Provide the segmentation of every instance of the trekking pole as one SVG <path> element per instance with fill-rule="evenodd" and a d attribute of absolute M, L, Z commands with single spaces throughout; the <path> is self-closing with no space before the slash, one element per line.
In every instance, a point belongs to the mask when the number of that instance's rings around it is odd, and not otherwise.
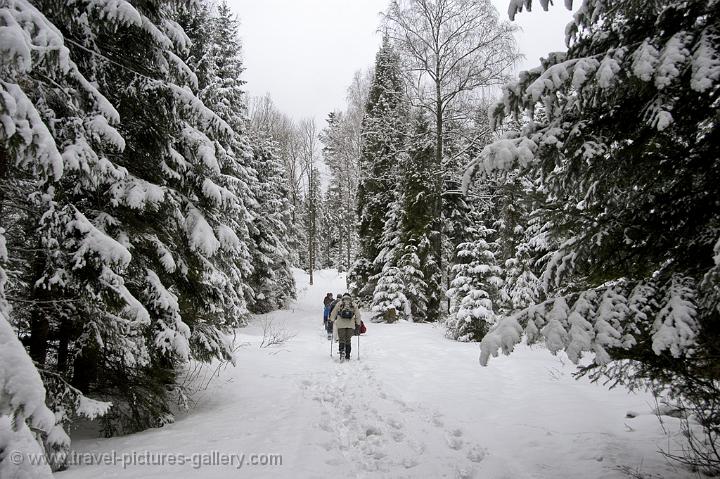
<path fill-rule="evenodd" d="M 358 338 L 357 342 L 358 360 L 360 360 L 360 341 L 361 331 L 359 326 L 358 328 Z"/>
<path fill-rule="evenodd" d="M 334 339 L 334 328 L 331 328 L 331 332 L 330 349 L 330 356 L 332 359 L 332 351 Z"/>

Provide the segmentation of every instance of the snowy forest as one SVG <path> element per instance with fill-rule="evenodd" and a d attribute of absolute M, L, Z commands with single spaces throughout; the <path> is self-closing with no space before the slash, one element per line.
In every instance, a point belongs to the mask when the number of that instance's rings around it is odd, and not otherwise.
<path fill-rule="evenodd" d="M 719 0 L 565 0 L 564 7 L 545 0 L 506 0 L 507 12 L 498 12 L 490 0 L 391 0 L 378 18 L 379 47 L 374 62 L 347 79 L 346 104 L 321 119 L 297 119 L 282 111 L 271 95 L 251 96 L 245 90 L 241 16 L 223 0 L 0 0 L 0 479 L 24 479 L 73 475 L 71 432 L 91 422 L 105 439 L 171 426 L 197 403 L 196 371 L 238 367 L 251 376 L 262 363 L 242 345 L 255 323 L 264 317 L 263 346 L 271 329 L 267 319 L 303 308 L 302 297 L 320 286 L 352 294 L 372 334 L 430 326 L 449 355 L 472 346 L 472 368 L 487 372 L 519 347 L 538 347 L 571 362 L 572 381 L 647 393 L 677 417 L 682 446 L 657 452 L 691 477 L 720 475 L 720 21 Z M 572 9 L 574 18 L 565 30 L 566 52 L 548 52 L 535 68 L 518 72 L 517 15 L 542 23 L 544 9 Z M 11 451 L 43 455 L 45 462 L 10 461 Z M 468 468 L 457 477 L 527 477 L 486 475 Z M 345 281 L 326 284 L 327 270 L 335 270 Z M 275 331 L 275 342 L 292 344 L 291 334 Z M 660 477 L 627 469 L 625 477 Z M 326 360 L 328 343 L 313 336 Z M 485 459 L 475 452 L 467 455 L 475 465 Z M 407 477 L 388 470 L 380 477 Z M 312 326 L 319 329 L 320 304 Z"/>

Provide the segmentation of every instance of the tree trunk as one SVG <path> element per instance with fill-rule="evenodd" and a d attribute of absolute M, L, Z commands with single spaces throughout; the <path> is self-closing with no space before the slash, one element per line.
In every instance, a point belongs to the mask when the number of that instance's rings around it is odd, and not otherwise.
<path fill-rule="evenodd" d="M 354 226 L 352 221 L 347 221 L 347 238 L 346 243 L 347 251 L 346 272 L 350 270 L 351 266 L 352 235 Z M 353 203 L 351 198 L 349 194 L 347 196 L 347 211 L 348 215 L 352 218 Z M 349 187 L 347 191 L 350 191 Z"/>
<path fill-rule="evenodd" d="M 2 213 L 5 199 L 5 181 L 7 180 L 8 168 L 9 160 L 6 151 L 2 148 L 0 148 L 0 218 L 4 218 Z"/>
<path fill-rule="evenodd" d="M 308 187 L 308 198 L 309 228 L 308 237 L 309 245 L 308 243 L 309 263 L 309 284 L 314 285 L 314 278 L 313 273 L 315 258 L 315 214 L 314 181 L 314 175 L 312 162 L 310 165 Z"/>
<path fill-rule="evenodd" d="M 29 347 L 31 359 L 42 366 L 46 363 L 50 331 L 50 323 L 47 313 L 42 306 L 42 302 L 48 299 L 47 290 L 40 286 L 34 286 L 31 293 L 31 298 L 39 303 L 32 306 L 30 317 L 30 334 Z M 43 253 L 37 252 L 33 261 L 33 284 L 40 280 L 43 274 L 45 263 Z"/>
<path fill-rule="evenodd" d="M 97 380 L 99 370 L 98 369 L 101 359 L 97 345 L 91 339 L 91 343 L 85 345 L 79 355 L 74 358 L 74 371 L 71 385 L 86 394 L 90 389 L 90 385 Z"/>
<path fill-rule="evenodd" d="M 443 243 L 442 226 L 443 201 L 444 183 L 443 154 L 443 107 L 441 87 L 439 79 L 436 83 L 436 136 L 435 161 L 437 170 L 437 174 L 435 187 L 434 224 L 436 233 L 433 239 L 433 248 L 435 253 L 438 269 L 441 275 L 444 275 L 443 267 L 442 247 Z M 436 78 L 439 78 L 440 73 L 438 69 Z M 438 307 L 442 305 L 441 301 Z M 440 280 L 442 285 L 442 277 Z"/>
<path fill-rule="evenodd" d="M 68 354 L 70 337 L 72 330 L 70 322 L 66 320 L 62 320 L 59 328 L 58 335 L 59 336 L 58 347 L 57 369 L 60 374 L 64 374 L 68 369 Z"/>
<path fill-rule="evenodd" d="M 310 229 L 311 230 L 308 235 L 309 239 L 309 243 L 308 247 L 309 251 L 308 259 L 309 263 L 309 284 L 312 285 L 314 284 L 314 277 L 313 273 L 314 267 L 314 250 L 313 246 L 314 240 L 314 236 L 312 224 L 312 219 Z"/>
<path fill-rule="evenodd" d="M 350 270 L 351 266 L 351 260 L 352 238 L 351 239 L 352 232 L 352 227 L 348 225 L 347 230 L 347 237 L 346 246 L 347 250 L 346 261 L 346 269 L 345 267 L 346 272 Z"/>

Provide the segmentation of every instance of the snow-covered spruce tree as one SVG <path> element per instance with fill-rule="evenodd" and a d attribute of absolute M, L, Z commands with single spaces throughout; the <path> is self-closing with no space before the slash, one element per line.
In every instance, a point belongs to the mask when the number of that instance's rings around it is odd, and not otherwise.
<path fill-rule="evenodd" d="M 53 186 L 54 196 L 43 195 L 53 209 L 42 216 L 39 230 L 24 224 L 40 242 L 23 278 L 16 282 L 18 300 L 33 299 L 38 308 L 19 307 L 13 324 L 21 326 L 36 360 L 47 358 L 43 370 L 50 401 L 70 397 L 62 391 L 94 392 L 115 402 L 105 432 L 135 430 L 168 421 L 168 384 L 172 385 L 175 365 L 191 356 L 201 359 L 230 358 L 230 348 L 222 333 L 246 314 L 243 298 L 236 293 L 238 237 L 225 221 L 235 208 L 235 198 L 222 187 L 222 169 L 215 140 L 229 136 L 230 127 L 195 98 L 189 87 L 196 87 L 196 77 L 176 55 L 187 49 L 188 39 L 171 18 L 182 5 L 148 2 L 137 8 L 126 2 L 115 2 L 104 9 L 96 2 L 47 2 L 35 3 L 61 31 L 53 29 L 60 60 L 75 62 L 67 71 L 83 75 L 64 90 L 40 77 L 30 100 L 53 135 L 49 144 L 62 146 L 65 175 Z M 93 116 L 65 123 L 56 118 L 88 104 Z M 96 88 L 104 94 L 83 95 L 82 90 Z M 82 92 L 78 100 L 68 102 L 67 95 Z M 108 124 L 126 118 L 114 131 Z M 74 39 L 65 50 L 63 37 Z M 64 390 L 53 391 L 56 384 Z"/>
<path fill-rule="evenodd" d="M 498 217 L 494 225 L 497 230 L 497 249 L 496 258 L 499 264 L 504 264 L 504 282 L 500 307 L 496 312 L 513 312 L 527 307 L 538 302 L 541 298 L 540 280 L 537 276 L 535 262 L 541 261 L 547 252 L 547 247 L 536 234 L 537 219 L 530 216 L 536 203 L 537 189 L 533 181 L 514 172 L 500 175 L 497 199 L 498 207 Z"/>
<path fill-rule="evenodd" d="M 373 322 L 394 321 L 398 319 L 407 319 L 411 318 L 410 306 L 404 293 L 405 285 L 403 282 L 401 272 L 397 267 L 388 264 L 378 276 L 373 278 L 376 282 L 376 287 L 374 288 L 371 312 L 371 319 Z"/>
<path fill-rule="evenodd" d="M 405 173 L 398 179 L 393 195 L 393 200 L 389 205 L 379 246 L 380 250 L 374 261 L 375 269 L 381 269 L 380 273 L 370 277 L 370 284 L 382 278 L 390 267 L 401 267 L 401 275 L 403 290 L 409 309 L 405 317 L 418 321 L 434 321 L 438 319 L 440 303 L 442 299 L 441 282 L 441 274 L 432 244 L 432 225 L 434 218 L 429 202 L 431 197 L 427 192 L 433 180 L 431 175 L 433 147 L 428 120 L 419 112 L 414 120 L 413 131 L 407 138 L 407 152 L 399 154 L 397 169 Z M 373 293 L 373 308 L 376 304 L 376 295 Z"/>
<path fill-rule="evenodd" d="M 542 210 L 557 248 L 546 263 L 542 282 L 550 294 L 559 294 L 531 310 L 534 316 L 545 317 L 545 326 L 539 330 L 552 351 L 572 349 L 573 362 L 585 351 L 595 352 L 594 366 L 624 382 L 653 380 L 655 389 L 669 391 L 693 410 L 707 435 L 708 444 L 717 444 L 720 410 L 717 399 L 720 318 L 718 284 L 720 265 L 720 232 L 715 205 L 720 198 L 720 163 L 716 146 L 720 141 L 720 128 L 717 115 L 720 70 L 718 1 L 694 0 L 680 4 L 668 1 L 647 2 L 637 1 L 610 2 L 587 0 L 581 5 L 567 33 L 569 52 L 550 54 L 540 67 L 520 74 L 518 81 L 505 87 L 503 100 L 491 110 L 496 122 L 512 114 L 531 113 L 538 103 L 544 104 L 548 120 L 529 124 L 518 138 L 507 138 L 487 147 L 472 168 L 489 172 L 516 166 L 540 173 L 549 198 Z M 482 342 L 482 363 L 501 348 L 508 353 L 532 324 L 527 310 L 502 321 Z M 691 435 L 697 457 L 687 459 L 717 469 L 720 465 L 717 449 L 707 450 Z M 629 359 L 633 367 L 616 369 L 609 361 Z M 511 18 L 522 5 L 529 6 L 529 1 L 512 1 Z"/>
<path fill-rule="evenodd" d="M 252 234 L 254 245 L 252 249 L 253 259 L 253 271 L 250 282 L 255 294 L 251 306 L 253 312 L 260 313 L 269 312 L 283 307 L 296 296 L 294 279 L 291 272 L 287 247 L 288 241 L 288 231 L 291 220 L 290 206 L 281 163 L 277 157 L 273 148 L 267 144 L 267 139 L 254 138 L 252 141 L 254 158 L 253 163 L 257 181 L 253 213 Z"/>
<path fill-rule="evenodd" d="M 522 244 L 517 247 L 515 255 L 505 261 L 504 274 L 504 295 L 507 300 L 507 306 L 510 311 L 515 311 L 524 309 L 533 304 L 537 303 L 541 299 L 540 285 L 540 281 L 533 270 L 531 257 L 526 244 Z"/>
<path fill-rule="evenodd" d="M 428 193 L 433 187 L 435 169 L 433 160 L 434 146 L 428 119 L 419 112 L 413 121 L 412 133 L 408 137 L 408 154 L 402 156 L 400 168 L 403 173 L 398 185 L 402 192 L 401 203 L 399 246 L 398 256 L 405 254 L 405 246 L 416 245 L 418 249 L 414 252 L 418 257 L 418 261 L 422 268 L 422 275 L 408 276 L 406 280 L 417 280 L 417 285 L 406 284 L 407 291 L 418 291 L 417 305 L 411 304 L 413 315 L 416 321 L 436 321 L 440 314 L 440 306 L 443 296 L 441 283 L 442 277 L 439 267 L 440 261 L 433 246 L 435 238 L 439 233 L 433 229 L 436 219 L 433 212 L 433 195 Z"/>
<path fill-rule="evenodd" d="M 238 33 L 239 23 L 225 2 L 215 6 L 203 1 L 198 10 L 182 12 L 180 22 L 192 41 L 188 62 L 198 78 L 198 98 L 232 128 L 232 136 L 220 145 L 217 152 L 222 158 L 222 185 L 236 197 L 235 210 L 228 215 L 227 223 L 240 239 L 240 247 L 234 260 L 239 267 L 240 281 L 236 284 L 243 289 L 250 309 L 254 312 L 267 312 L 285 304 L 288 298 L 294 297 L 294 284 L 288 264 L 287 239 L 287 197 L 283 179 L 276 176 L 282 173 L 274 149 L 264 137 L 250 138 L 244 84 L 240 76 L 244 70 Z"/>
<path fill-rule="evenodd" d="M 376 56 L 374 75 L 370 88 L 366 108 L 366 113 L 362 126 L 362 142 L 360 162 L 360 176 L 357 193 L 358 231 L 360 243 L 357 261 L 366 261 L 373 266 L 381 249 L 380 243 L 382 239 L 388 205 L 394 201 L 394 193 L 398 186 L 397 168 L 398 156 L 404 149 L 407 119 L 407 108 L 404 97 L 404 89 L 399 57 L 386 36 Z M 380 268 L 367 272 L 368 276 L 360 277 L 355 273 L 356 280 L 360 283 L 358 290 L 360 294 L 371 291 L 374 285 L 364 286 L 366 282 L 382 271 L 382 264 Z M 366 296 L 361 296 L 362 300 L 368 300 Z"/>
<path fill-rule="evenodd" d="M 371 263 L 363 258 L 356 260 L 350 273 L 352 294 L 360 298 L 363 303 L 372 303 L 374 299 L 374 290 L 378 280 L 385 270 L 392 266 L 396 266 L 401 252 L 400 233 L 400 222 L 402 218 L 402 188 L 398 187 L 393 192 L 393 200 L 388 206 L 381 237 L 378 246 L 380 250 Z"/>
<path fill-rule="evenodd" d="M 220 252 L 234 282 L 233 287 L 242 292 L 250 306 L 254 304 L 255 291 L 251 284 L 250 278 L 259 255 L 255 246 L 255 239 L 249 236 L 255 216 L 248 211 L 250 207 L 256 205 L 254 194 L 258 189 L 256 173 L 253 167 L 254 154 L 249 142 L 244 83 L 240 76 L 244 70 L 241 57 L 241 48 L 238 36 L 238 22 L 225 2 L 216 5 L 201 1 L 197 9 L 179 9 L 176 17 L 192 42 L 188 50 L 186 63 L 197 77 L 197 97 L 231 128 L 223 137 L 215 138 L 217 156 L 221 169 L 219 177 L 220 194 L 227 197 L 222 204 L 224 216 L 223 221 L 237 237 L 236 246 L 227 253 Z"/>
<path fill-rule="evenodd" d="M 476 232 L 476 239 L 471 242 L 459 244 L 457 248 L 456 261 L 452 271 L 453 277 L 447 295 L 451 300 L 450 315 L 447 321 L 447 336 L 462 341 L 480 341 L 494 323 L 502 285 L 502 269 L 498 266 L 493 253 L 494 245 L 487 241 L 495 231 L 480 226 Z"/>
<path fill-rule="evenodd" d="M 371 286 L 369 280 L 371 273 L 373 270 L 371 262 L 364 258 L 361 258 L 354 261 L 352 267 L 348 272 L 347 276 L 348 286 L 348 291 L 353 297 L 360 298 L 360 302 L 363 306 L 368 304 L 367 298 L 372 299 L 372 289 L 367 286 Z"/>
<path fill-rule="evenodd" d="M 61 426 L 55 426 L 56 422 L 53 413 L 45 404 L 45 390 L 38 372 L 10 324 L 6 315 L 6 307 L 3 303 L 2 293 L 0 291 L 0 394 L 4 400 L 0 404 L 0 452 L 0 474 L 4 478 L 21 478 L 36 479 L 52 477 L 50 465 L 43 463 L 34 463 L 27 459 L 31 456 L 39 457 L 45 452 L 33 431 L 43 431 L 47 434 L 53 433 L 53 429 L 57 428 L 62 436 L 67 437 Z M 23 461 L 7 460 L 10 452 L 26 455 Z M 0 268 L 0 276 L 5 273 Z M 1 250 L 0 259 L 4 259 Z"/>
<path fill-rule="evenodd" d="M 487 116 L 487 108 L 479 108 L 477 112 L 466 121 L 467 112 L 463 112 L 458 116 L 465 121 L 450 121 L 446 127 L 447 134 L 444 147 L 443 172 L 444 178 L 443 223 L 444 259 L 443 263 L 451 267 L 457 245 L 472 240 L 474 227 L 481 221 L 480 217 L 493 201 L 480 187 L 487 185 L 487 179 L 473 185 L 465 195 L 462 190 L 462 179 L 467 164 L 494 138 Z M 470 110 L 471 106 L 465 105 L 464 109 Z"/>
<path fill-rule="evenodd" d="M 91 401 L 69 384 L 75 352 L 73 337 L 81 327 L 81 321 L 101 309 L 122 316 L 130 358 L 142 341 L 137 333 L 146 323 L 147 315 L 118 276 L 131 256 L 126 248 L 89 222 L 88 198 L 97 186 L 111 184 L 127 173 L 106 159 L 124 150 L 125 142 L 111 125 L 120 122 L 118 113 L 98 89 L 81 71 L 62 34 L 42 10 L 26 1 L 0 1 L 0 28 L 2 32 L 0 99 L 0 241 L 0 262 L 10 266 L 7 287 L 9 303 L 18 305 L 11 314 L 4 297 L 0 298 L 3 325 L 7 321 L 19 331 L 42 375 L 48 394 L 36 385 L 31 363 L 18 352 L 15 342 L 6 336 L 13 331 L 9 327 L 3 333 L 4 367 L 14 368 L 3 382 L 12 389 L 24 387 L 20 382 L 27 381 L 26 397 L 14 396 L 19 390 L 9 391 L 9 407 L 16 412 L 12 430 L 22 435 L 22 421 L 32 416 L 44 399 L 56 415 L 52 423 L 37 424 L 34 431 L 48 454 L 48 463 L 54 470 L 64 467 L 64 454 L 69 450 L 69 439 L 60 426 L 76 416 L 93 417 L 107 409 L 108 404 Z M 6 274 L 0 271 L 0 290 L 5 286 Z M 18 409 L 25 400 L 30 401 L 26 410 Z M 3 467 L 12 467 L 3 460 Z"/>
<path fill-rule="evenodd" d="M 409 314 L 407 319 L 411 321 L 424 321 L 426 318 L 426 313 L 428 301 L 426 296 L 427 290 L 427 285 L 424 279 L 423 265 L 418 254 L 419 248 L 411 242 L 403 246 L 402 254 L 397 262 L 397 267 L 400 273 L 400 277 L 404 286 L 404 293 L 408 303 L 409 309 Z"/>
<path fill-rule="evenodd" d="M 394 200 L 389 204 L 385 222 L 379 246 L 380 250 L 372 264 L 368 264 L 366 270 L 368 272 L 380 270 L 378 274 L 368 275 L 363 283 L 364 289 L 358 289 L 358 296 L 363 297 L 363 292 L 370 295 L 371 311 L 379 304 L 375 302 L 376 298 L 384 302 L 384 296 L 375 296 L 375 290 L 382 276 L 389 271 L 392 277 L 390 282 L 401 285 L 404 299 L 404 283 L 400 282 L 401 278 L 395 278 L 400 272 L 396 271 L 398 261 L 403 250 L 403 246 L 401 242 L 401 224 L 403 213 L 403 191 L 401 187 L 393 192 Z M 356 274 L 358 270 L 358 265 L 364 265 L 363 260 L 358 260 L 351 273 Z M 354 286 L 360 283 L 355 277 L 351 276 Z M 384 314 L 389 308 L 382 307 L 378 310 Z M 403 301 L 403 307 L 407 302 L 406 297 Z M 380 318 L 376 316 L 375 320 L 379 322 Z M 404 310 L 396 312 L 404 314 Z"/>
<path fill-rule="evenodd" d="M 36 479 L 52 477 L 50 464 L 34 464 L 27 460 L 18 463 L 8 460 L 5 451 L 16 451 L 22 454 L 40 456 L 43 452 L 41 435 L 68 438 L 61 426 L 57 426 L 53 413 L 45 404 L 46 393 L 41 379 L 31 359 L 10 324 L 8 317 L 9 309 L 4 290 L 7 278 L 4 267 L 9 261 L 4 228 L 0 226 L 0 395 L 3 399 L 0 403 L 0 449 L 3 453 L 0 460 L 0 474 L 4 478 L 21 478 Z M 7 183 L 6 170 L 0 170 L 4 172 L 0 177 L 0 196 Z M 0 212 L 5 213 L 2 200 L 0 202 Z"/>
<path fill-rule="evenodd" d="M 443 205 L 443 263 L 449 271 L 451 271 L 457 246 L 473 239 L 476 225 L 480 223 L 483 210 L 482 204 L 486 201 L 477 190 L 464 195 L 460 191 L 460 182 L 455 174 L 447 175 L 452 170 L 446 167 L 446 187 L 447 191 Z M 462 155 L 457 159 L 465 165 L 470 161 L 471 156 Z"/>

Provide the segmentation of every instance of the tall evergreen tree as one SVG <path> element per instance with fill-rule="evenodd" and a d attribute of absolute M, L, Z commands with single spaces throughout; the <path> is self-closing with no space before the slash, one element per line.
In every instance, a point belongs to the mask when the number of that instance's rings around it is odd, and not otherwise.
<path fill-rule="evenodd" d="M 360 177 L 357 196 L 358 228 L 360 243 L 358 258 L 361 263 L 372 267 L 363 278 L 356 275 L 358 289 L 355 293 L 365 300 L 369 299 L 374 285 L 368 283 L 369 279 L 381 272 L 382 268 L 376 269 L 372 266 L 381 250 L 380 244 L 385 224 L 387 208 L 394 198 L 393 193 L 397 188 L 397 168 L 398 156 L 403 150 L 404 146 L 407 118 L 407 108 L 405 102 L 400 60 L 388 39 L 384 38 L 383 43 L 376 56 L 374 75 L 370 88 L 362 128 L 362 152 L 360 160 Z"/>
<path fill-rule="evenodd" d="M 397 265 L 404 287 L 404 294 L 407 300 L 409 307 L 409 315 L 408 319 L 414 321 L 422 321 L 426 319 L 426 314 L 428 302 L 427 293 L 428 286 L 425 280 L 425 269 L 419 255 L 419 248 L 411 241 L 402 248 L 401 255 L 397 261 Z"/>
<path fill-rule="evenodd" d="M 419 112 L 413 120 L 412 131 L 407 137 L 406 152 L 399 155 L 397 169 L 404 174 L 398 177 L 392 201 L 387 208 L 386 218 L 374 266 L 381 272 L 370 277 L 371 284 L 387 275 L 390 267 L 398 268 L 404 296 L 409 308 L 405 316 L 416 321 L 434 321 L 438 319 L 442 297 L 441 282 L 442 278 L 438 262 L 432 244 L 432 224 L 435 220 L 430 205 L 432 195 L 427 193 L 433 180 L 431 172 L 433 161 L 433 145 L 428 120 Z M 373 295 L 373 307 L 377 306 L 376 301 L 377 295 Z"/>
<path fill-rule="evenodd" d="M 433 247 L 433 225 L 436 220 L 433 211 L 433 195 L 429 193 L 433 189 L 434 153 L 434 145 L 429 122 L 421 112 L 413 120 L 412 132 L 408 138 L 408 151 L 401 166 L 404 173 L 398 187 L 402 189 L 402 213 L 400 225 L 400 248 L 398 255 L 409 254 L 408 247 L 417 258 L 411 261 L 422 266 L 422 274 L 406 278 L 406 294 L 410 302 L 414 319 L 418 321 L 435 321 L 439 319 L 442 296 L 442 276 L 438 266 L 440 262 Z M 417 284 L 409 283 L 412 277 Z"/>
<path fill-rule="evenodd" d="M 265 143 L 268 141 L 257 138 L 253 140 L 253 163 L 256 176 L 256 187 L 254 197 L 253 219 L 251 226 L 253 265 L 253 272 L 250 278 L 250 285 L 253 290 L 253 298 L 250 305 L 253 312 L 266 313 L 286 306 L 290 300 L 295 298 L 295 284 L 291 269 L 290 256 L 287 247 L 289 240 L 289 229 L 291 222 L 290 206 L 282 166 L 273 149 Z"/>
<path fill-rule="evenodd" d="M 24 16 L 11 32 L 22 46 L 25 41 L 50 42 L 42 54 L 34 47 L 11 54 L 3 69 L 15 83 L 4 83 L 3 112 L 10 116 L 2 125 L 22 124 L 36 132 L 28 137 L 16 128 L 2 134 L 2 164 L 13 168 L 2 178 L 12 178 L 14 195 L 35 206 L 8 211 L 10 198 L 1 198 L 11 260 L 23 265 L 10 276 L 10 300 L 24 303 L 9 318 L 26 339 L 32 356 L 40 366 L 50 405 L 63 423 L 85 413 L 80 396 L 87 392 L 114 401 L 106 420 L 106 433 L 135 430 L 170 421 L 168 396 L 174 387 L 175 368 L 187 359 L 231 359 L 231 346 L 224 333 L 246 317 L 244 278 L 249 274 L 244 206 L 245 173 L 233 151 L 233 129 L 194 95 L 201 81 L 182 59 L 189 52 L 190 40 L 174 19 L 181 18 L 185 3 L 145 2 L 137 7 L 121 0 L 103 8 L 96 2 L 36 2 L 36 8 L 20 0 L 3 4 L 3 19 Z M 34 137 L 33 146 L 22 139 Z"/>
<path fill-rule="evenodd" d="M 126 141 L 111 124 L 118 125 L 121 117 L 96 78 L 100 61 L 95 57 L 66 46 L 64 34 L 58 27 L 79 27 L 76 37 L 91 47 L 107 30 L 130 29 L 139 36 L 156 35 L 146 44 L 169 56 L 172 43 L 157 25 L 159 17 L 147 18 L 125 1 L 113 5 L 108 12 L 98 12 L 95 4 L 49 5 L 42 1 L 33 6 L 23 0 L 0 3 L 3 16 L 4 42 L 12 48 L 3 50 L 9 61 L 3 60 L 2 113 L 3 132 L 0 153 L 2 229 L 8 228 L 8 260 L 16 264 L 10 279 L 11 302 L 23 303 L 10 316 L 11 325 L 21 330 L 48 390 L 47 400 L 61 425 L 79 415 L 93 417 L 108 407 L 96 407 L 82 396 L 89 391 L 85 376 L 97 371 L 93 351 L 98 341 L 103 341 L 106 364 L 121 360 L 128 367 L 141 369 L 151 361 L 148 346 L 160 356 L 168 349 L 182 356 L 187 342 L 185 324 L 168 320 L 158 314 L 152 324 L 150 312 L 152 297 L 143 305 L 144 288 L 135 289 L 123 279 L 131 260 L 126 234 L 114 235 L 106 231 L 117 222 L 109 212 L 115 206 L 135 207 L 144 202 L 156 203 L 164 194 L 158 187 L 142 181 L 114 160 L 129 150 Z M 50 451 L 58 453 L 69 448 L 68 436 L 42 428 L 39 433 Z M 54 454 L 50 463 L 54 469 L 62 467 L 62 454 Z M 149 279 L 149 296 L 160 292 Z M 159 37 L 167 42 L 158 48 Z"/>
<path fill-rule="evenodd" d="M 244 83 L 240 76 L 244 70 L 238 33 L 239 23 L 225 1 L 215 7 L 208 3 L 202 3 L 198 11 L 186 12 L 181 21 L 192 41 L 188 62 L 198 77 L 198 97 L 232 128 L 232 135 L 217 148 L 224 160 L 223 185 L 236 199 L 236 208 L 226 220 L 238 237 L 240 246 L 235 262 L 238 268 L 234 271 L 235 287 L 244 292 L 249 308 L 254 312 L 267 312 L 285 304 L 288 299 L 294 296 L 294 284 L 287 260 L 287 228 L 282 222 L 284 213 L 280 210 L 286 202 L 286 195 L 275 153 L 261 137 L 250 139 Z"/>

